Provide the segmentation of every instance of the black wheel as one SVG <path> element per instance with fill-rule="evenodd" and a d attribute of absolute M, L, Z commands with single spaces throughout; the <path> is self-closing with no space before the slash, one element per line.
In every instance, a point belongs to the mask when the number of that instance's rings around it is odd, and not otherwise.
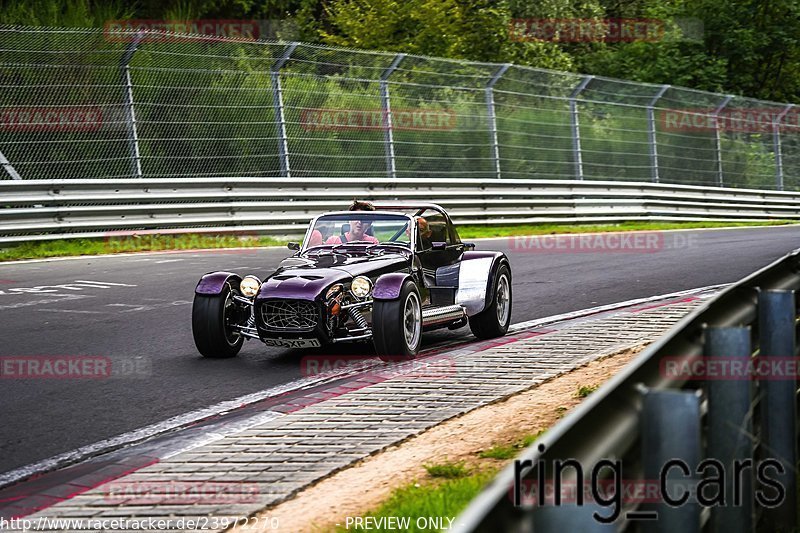
<path fill-rule="evenodd" d="M 407 279 L 402 288 L 398 299 L 389 301 L 376 300 L 373 305 L 373 340 L 376 351 L 380 358 L 386 361 L 392 361 L 413 359 L 418 353 L 421 343 L 422 332 L 421 301 L 418 289 L 413 281 Z"/>
<path fill-rule="evenodd" d="M 233 291 L 227 283 L 220 295 L 195 295 L 192 313 L 192 328 L 194 340 L 197 348 L 203 356 L 213 358 L 226 358 L 236 356 L 245 341 L 243 336 L 230 328 L 229 324 L 237 321 L 240 313 L 233 299 Z"/>
<path fill-rule="evenodd" d="M 488 339 L 500 337 L 506 334 L 510 323 L 512 304 L 511 276 L 509 267 L 504 264 L 499 267 L 495 275 L 494 283 L 491 285 L 493 293 L 489 306 L 480 313 L 469 318 L 470 328 L 474 335 L 480 339 Z"/>

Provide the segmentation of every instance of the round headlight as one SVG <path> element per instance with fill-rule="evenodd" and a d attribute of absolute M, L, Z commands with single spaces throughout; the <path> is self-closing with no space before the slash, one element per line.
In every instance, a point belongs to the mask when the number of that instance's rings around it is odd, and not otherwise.
<path fill-rule="evenodd" d="M 363 298 L 369 295 L 371 291 L 372 287 L 372 283 L 367 277 L 361 276 L 357 276 L 353 281 L 351 285 L 351 290 L 354 295 L 359 298 Z"/>
<path fill-rule="evenodd" d="M 325 298 L 328 299 L 332 298 L 334 296 L 343 290 L 344 288 L 342 284 L 333 284 L 329 289 L 326 294 Z"/>
<path fill-rule="evenodd" d="M 240 290 L 243 296 L 250 298 L 254 297 L 258 292 L 261 286 L 261 282 L 256 276 L 249 275 L 242 279 L 240 286 Z"/>

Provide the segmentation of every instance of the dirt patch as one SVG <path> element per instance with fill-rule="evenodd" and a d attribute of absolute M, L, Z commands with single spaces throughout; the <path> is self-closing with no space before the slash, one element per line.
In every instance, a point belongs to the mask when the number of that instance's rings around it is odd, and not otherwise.
<path fill-rule="evenodd" d="M 258 516 L 278 518 L 280 526 L 276 531 L 324 531 L 344 522 L 346 516 L 359 516 L 376 508 L 397 488 L 429 476 L 422 465 L 450 461 L 462 461 L 471 467 L 479 469 L 489 466 L 502 467 L 507 461 L 479 457 L 480 452 L 493 446 L 513 444 L 525 435 L 536 434 L 550 427 L 569 410 L 583 400 L 578 394 L 579 387 L 600 385 L 618 372 L 645 347 L 640 346 L 597 360 L 495 404 L 480 408 L 436 426 L 381 453 L 367 458 L 301 491 L 292 499 L 262 512 Z"/>

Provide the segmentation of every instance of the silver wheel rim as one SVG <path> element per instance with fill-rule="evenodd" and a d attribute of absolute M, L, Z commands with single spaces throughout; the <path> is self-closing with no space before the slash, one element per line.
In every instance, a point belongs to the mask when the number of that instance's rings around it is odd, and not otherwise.
<path fill-rule="evenodd" d="M 403 320 L 404 334 L 407 347 L 412 349 L 416 347 L 419 341 L 421 333 L 421 314 L 419 298 L 415 292 L 410 292 L 405 301 L 403 315 Z"/>
<path fill-rule="evenodd" d="M 232 291 L 228 291 L 225 298 L 222 321 L 223 320 L 224 333 L 226 340 L 230 346 L 234 346 L 239 341 L 240 334 L 229 327 L 229 311 L 232 310 L 234 304 Z"/>
<path fill-rule="evenodd" d="M 497 318 L 500 325 L 505 325 L 509 318 L 510 310 L 510 287 L 507 276 L 504 273 L 499 279 L 496 294 L 496 308 Z"/>

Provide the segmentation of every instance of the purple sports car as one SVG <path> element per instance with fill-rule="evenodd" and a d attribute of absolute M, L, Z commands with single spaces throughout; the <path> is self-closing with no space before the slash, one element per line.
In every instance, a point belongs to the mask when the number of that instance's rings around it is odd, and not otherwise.
<path fill-rule="evenodd" d="M 423 331 L 441 328 L 457 329 L 468 323 L 473 333 L 482 339 L 504 336 L 510 323 L 512 303 L 511 270 L 507 257 L 501 252 L 476 252 L 472 243 L 462 243 L 450 218 L 440 206 L 429 203 L 399 204 L 374 204 L 375 210 L 330 212 L 312 219 L 302 244 L 289 243 L 289 249 L 296 252 L 265 279 L 228 272 L 215 272 L 204 275 L 196 287 L 192 319 L 194 340 L 199 352 L 206 357 L 231 357 L 236 355 L 246 339 L 259 339 L 269 346 L 302 349 L 343 342 L 372 342 L 378 355 L 387 358 L 413 358 L 419 351 Z"/>

